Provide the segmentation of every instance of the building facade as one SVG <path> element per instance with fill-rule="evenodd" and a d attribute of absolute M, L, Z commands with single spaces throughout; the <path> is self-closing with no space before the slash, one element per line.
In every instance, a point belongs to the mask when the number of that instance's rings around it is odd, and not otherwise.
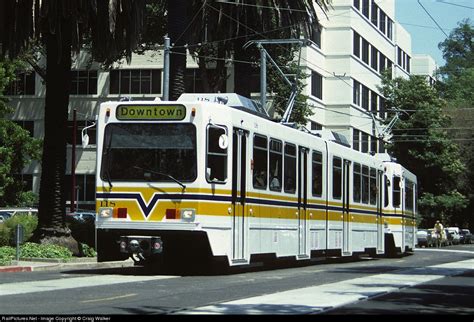
<path fill-rule="evenodd" d="M 333 0 L 331 9 L 327 13 L 319 12 L 321 31 L 313 35 L 311 45 L 303 48 L 301 63 L 307 75 L 305 93 L 314 114 L 309 119 L 307 128 L 313 130 L 329 130 L 345 137 L 353 149 L 367 153 L 385 153 L 384 142 L 390 138 L 382 135 L 384 120 L 392 118 L 394 114 L 385 109 L 385 101 L 378 88 L 381 81 L 381 73 L 386 69 L 391 70 L 394 77 L 408 77 L 412 71 L 432 77 L 434 70 L 429 56 L 413 56 L 411 50 L 411 36 L 395 19 L 395 1 L 355 0 Z M 100 104 L 105 101 L 127 98 L 152 100 L 162 95 L 163 53 L 159 51 L 133 56 L 130 66 L 125 61 L 117 63 L 109 70 L 102 70 L 98 64 L 91 62 L 87 54 L 82 54 L 75 59 L 72 70 L 72 84 L 69 108 L 68 167 L 67 178 L 70 183 L 72 142 L 73 132 L 72 111 L 76 109 L 78 124 L 76 158 L 75 162 L 76 184 L 75 195 L 79 208 L 93 209 L 95 205 L 95 139 L 94 128 L 87 129 L 91 144 L 83 149 L 81 145 L 81 129 L 93 124 Z M 15 111 L 11 118 L 28 129 L 35 137 L 43 137 L 44 99 L 45 89 L 44 82 L 37 73 L 20 74 L 18 79 L 7 92 Z M 200 80 L 196 62 L 189 56 L 187 61 L 186 92 L 201 92 Z M 23 174 L 24 181 L 29 183 L 33 191 L 38 192 L 41 168 L 39 164 L 32 164 Z M 233 92 L 234 82 L 241 81 L 233 78 L 232 66 L 228 66 L 229 77 L 224 87 L 226 92 Z M 411 66 L 417 63 L 428 64 L 427 68 Z M 259 98 L 258 87 L 252 94 L 253 98 Z M 67 199 L 71 201 L 72 187 Z"/>

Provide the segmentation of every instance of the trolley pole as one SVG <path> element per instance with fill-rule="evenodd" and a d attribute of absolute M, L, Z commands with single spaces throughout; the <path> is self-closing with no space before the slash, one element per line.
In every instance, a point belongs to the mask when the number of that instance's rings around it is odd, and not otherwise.
<path fill-rule="evenodd" d="M 266 52 L 264 48 L 261 44 L 257 45 L 260 51 L 261 64 L 260 69 L 260 86 L 261 104 L 263 109 L 266 110 L 266 89 L 267 85 L 266 78 Z"/>
<path fill-rule="evenodd" d="M 170 62 L 170 39 L 167 35 L 164 38 L 164 62 L 163 83 L 163 100 L 168 102 L 169 98 L 169 84 Z"/>

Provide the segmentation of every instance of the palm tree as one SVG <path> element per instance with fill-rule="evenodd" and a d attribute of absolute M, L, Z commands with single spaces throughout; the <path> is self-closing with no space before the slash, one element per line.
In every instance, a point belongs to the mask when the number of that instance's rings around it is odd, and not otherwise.
<path fill-rule="evenodd" d="M 142 26 L 144 7 L 144 0 L 121 0 L 99 1 L 69 0 L 1 0 L 0 5 L 0 54 L 16 57 L 26 50 L 30 41 L 34 39 L 40 39 L 46 49 L 46 87 L 44 125 L 45 129 L 39 202 L 38 226 L 33 237 L 33 241 L 64 245 L 77 254 L 78 250 L 77 242 L 73 239 L 65 223 L 66 126 L 68 118 L 68 110 L 70 87 L 71 56 L 73 52 L 78 53 L 86 39 L 91 41 L 93 58 L 97 61 L 109 60 L 124 52 L 130 60 L 132 50 L 136 45 Z"/>
<path fill-rule="evenodd" d="M 162 15 L 167 21 L 167 28 L 173 47 L 170 57 L 170 99 L 177 99 L 184 91 L 184 76 L 186 65 L 186 44 L 192 54 L 196 54 L 201 72 L 202 84 L 205 90 L 210 92 L 220 90 L 227 76 L 225 59 L 234 59 L 235 79 L 245 79 L 251 74 L 252 66 L 246 62 L 250 60 L 258 61 L 256 50 L 246 50 L 242 48 L 246 42 L 253 39 L 270 38 L 293 38 L 302 35 L 308 37 L 319 28 L 317 12 L 318 5 L 325 13 L 328 9 L 330 0 L 279 0 L 276 8 L 274 0 L 246 1 L 239 0 L 231 3 L 215 0 L 155 0 L 148 11 L 152 15 Z M 160 43 L 162 35 L 157 31 L 157 19 L 150 19 L 148 38 Z M 235 82 L 235 92 L 249 97 L 250 92 L 246 81 Z M 207 67 L 209 63 L 214 63 L 216 68 L 211 70 Z"/>
<path fill-rule="evenodd" d="M 209 56 L 209 53 L 217 53 L 219 58 L 233 58 L 235 71 L 235 91 L 239 94 L 250 97 L 249 81 L 243 81 L 251 74 L 252 66 L 248 61 L 258 61 L 257 51 L 244 50 L 243 45 L 250 40 L 266 38 L 298 38 L 303 35 L 308 38 L 320 28 L 317 15 L 317 7 L 321 8 L 323 12 L 327 11 L 330 0 L 286 0 L 278 1 L 278 8 L 273 0 L 264 0 L 248 2 L 244 1 L 236 1 L 236 3 L 227 3 L 220 1 L 207 1 L 203 7 L 201 0 L 195 0 L 194 5 L 194 12 L 201 10 L 200 18 L 193 21 L 193 25 L 188 29 L 192 32 L 189 36 L 193 44 L 201 43 L 205 45 L 198 47 L 190 46 L 190 50 L 200 56 Z M 200 57 L 199 62 L 201 66 L 207 64 L 209 59 Z M 224 64 L 218 64 L 223 61 L 219 59 L 217 63 L 217 68 L 225 68 Z M 219 75 L 226 74 L 221 71 L 215 71 Z"/>

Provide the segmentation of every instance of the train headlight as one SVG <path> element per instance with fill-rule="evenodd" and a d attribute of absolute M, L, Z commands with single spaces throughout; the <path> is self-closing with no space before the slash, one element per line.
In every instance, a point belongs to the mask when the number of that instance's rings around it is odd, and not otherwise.
<path fill-rule="evenodd" d="M 181 209 L 181 214 L 180 212 L 181 218 L 182 220 L 188 222 L 193 222 L 195 219 L 195 209 Z"/>
<path fill-rule="evenodd" d="M 101 207 L 103 208 L 99 208 L 98 215 L 98 217 L 103 219 L 108 218 L 112 218 L 113 214 L 113 208 L 107 207 Z"/>

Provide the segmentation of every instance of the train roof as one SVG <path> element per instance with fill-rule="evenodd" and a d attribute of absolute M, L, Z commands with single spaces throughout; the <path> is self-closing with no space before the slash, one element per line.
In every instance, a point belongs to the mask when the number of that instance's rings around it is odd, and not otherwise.
<path fill-rule="evenodd" d="M 267 112 L 262 106 L 259 102 L 250 99 L 240 95 L 233 93 L 184 93 L 176 100 L 179 102 L 204 102 L 215 103 L 224 105 L 241 110 L 266 118 L 270 118 Z"/>

